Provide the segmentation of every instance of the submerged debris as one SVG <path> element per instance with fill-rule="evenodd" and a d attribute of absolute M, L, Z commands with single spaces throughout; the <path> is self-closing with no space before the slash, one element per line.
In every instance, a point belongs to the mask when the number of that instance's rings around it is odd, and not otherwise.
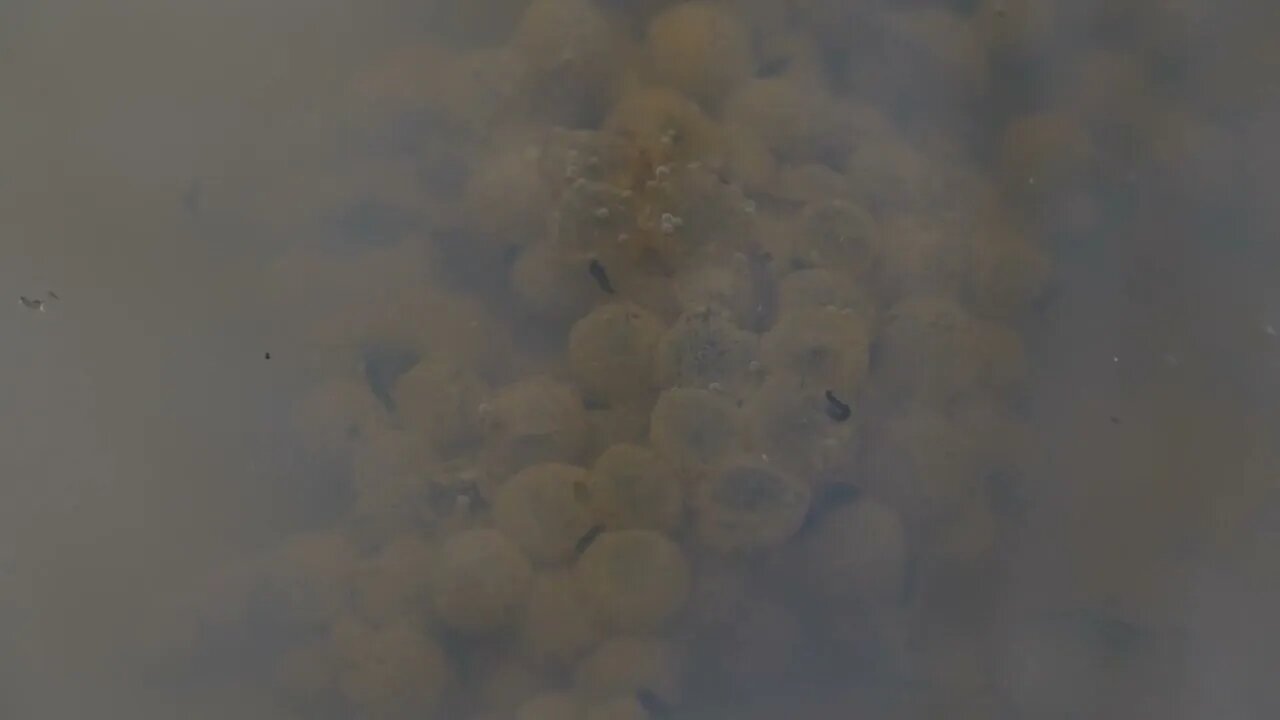
<path fill-rule="evenodd" d="M 24 296 L 20 296 L 21 303 L 28 309 L 40 311 L 45 311 L 45 301 L 41 299 L 35 298 L 35 299 Z"/>

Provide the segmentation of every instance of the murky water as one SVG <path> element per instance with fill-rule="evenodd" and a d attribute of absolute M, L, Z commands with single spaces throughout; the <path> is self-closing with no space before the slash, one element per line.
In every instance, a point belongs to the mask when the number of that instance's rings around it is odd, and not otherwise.
<path fill-rule="evenodd" d="M 7 2 L 0 13 L 0 279 L 13 301 L 0 323 L 0 716 L 18 718 L 846 718 L 1273 717 L 1280 708 L 1275 688 L 1280 507 L 1275 439 L 1280 382 L 1277 179 L 1277 11 L 1253 2 L 872 1 L 602 2 L 598 1 L 94 3 Z"/>

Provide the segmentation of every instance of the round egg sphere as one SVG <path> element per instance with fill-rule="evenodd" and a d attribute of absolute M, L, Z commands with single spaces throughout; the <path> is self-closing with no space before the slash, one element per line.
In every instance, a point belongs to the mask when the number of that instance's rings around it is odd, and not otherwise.
<path fill-rule="evenodd" d="M 541 563 L 564 562 L 572 556 L 575 544 L 593 525 L 593 517 L 587 501 L 589 475 L 585 469 L 561 463 L 542 463 L 527 467 L 517 473 L 498 489 L 493 508 L 493 515 L 496 526 L 520 547 L 531 560 Z"/>
<path fill-rule="evenodd" d="M 803 523 L 810 504 L 811 492 L 807 484 L 765 463 L 747 460 L 728 463 L 708 478 L 696 493 L 695 507 L 697 536 L 705 545 L 722 552 L 751 551 L 780 545 L 796 533 Z"/>
<path fill-rule="evenodd" d="M 610 529 L 649 529 L 661 531 L 671 531 L 680 523 L 684 506 L 684 487 L 675 469 L 649 448 L 633 444 L 618 444 L 610 447 L 597 459 L 591 470 L 590 487 L 590 503 L 594 516 Z"/>
<path fill-rule="evenodd" d="M 641 530 L 602 532 L 588 547 L 579 558 L 574 570 L 583 598 L 593 614 L 602 625 L 620 632 L 635 633 L 656 631 L 666 625 L 683 606 L 687 598 L 690 585 L 690 569 L 680 549 L 676 544 L 659 533 Z"/>
<path fill-rule="evenodd" d="M 740 448 L 742 444 L 741 425 L 738 408 L 722 395 L 711 391 L 682 388 L 675 388 L 662 393 L 655 404 L 650 421 L 650 440 L 655 451 L 684 475 L 700 474 Z"/>
<path fill-rule="evenodd" d="M 568 348 L 569 362 L 574 376 L 587 395 L 614 405 L 653 394 L 653 364 L 656 348 L 665 327 L 655 315 L 635 305 L 620 303 L 611 303 L 598 307 L 574 324 L 570 332 Z"/>
<path fill-rule="evenodd" d="M 475 529 L 462 532 L 449 538 L 441 549 L 432 589 L 433 605 L 438 616 L 448 627 L 465 632 L 488 632 L 511 626 L 523 610 L 532 577 L 532 571 L 529 561 L 515 544 L 498 531 L 490 529 Z"/>

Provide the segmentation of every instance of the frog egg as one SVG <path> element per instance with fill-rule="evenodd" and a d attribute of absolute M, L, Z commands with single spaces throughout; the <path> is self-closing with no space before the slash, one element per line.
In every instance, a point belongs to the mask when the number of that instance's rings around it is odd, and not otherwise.
<path fill-rule="evenodd" d="M 430 484 L 427 478 L 432 468 L 439 462 L 434 453 L 416 434 L 405 430 L 391 430 L 376 435 L 354 455 L 350 470 L 351 489 L 354 495 L 352 507 L 342 524 L 353 544 L 361 548 L 381 547 L 389 540 L 404 532 L 425 527 L 431 521 Z"/>
<path fill-rule="evenodd" d="M 786 163 L 827 162 L 833 157 L 844 157 L 850 143 L 848 130 L 837 104 L 819 81 L 799 76 L 783 75 L 771 77 L 747 79 L 726 101 L 724 113 L 726 124 L 743 128 L 759 137 L 778 159 Z"/>
<path fill-rule="evenodd" d="M 656 379 L 658 387 L 705 388 L 716 382 L 728 392 L 739 393 L 754 384 L 755 379 L 749 368 L 750 363 L 759 357 L 759 340 L 753 333 L 739 328 L 727 314 L 708 308 L 683 313 L 663 335 L 657 346 L 655 363 Z"/>
<path fill-rule="evenodd" d="M 543 688 L 545 680 L 515 652 L 482 658 L 473 672 L 478 675 L 476 693 L 481 709 L 497 718 L 511 718 L 520 706 L 537 696 Z"/>
<path fill-rule="evenodd" d="M 752 262 L 744 253 L 734 253 L 726 261 L 722 258 L 687 267 L 678 272 L 675 281 L 675 294 L 684 312 L 698 312 L 706 308 L 725 314 L 739 326 L 746 328 L 760 326 L 766 311 L 773 303 L 771 282 L 766 282 L 752 266 Z"/>
<path fill-rule="evenodd" d="M 518 547 L 497 530 L 476 529 L 462 532 L 448 539 L 442 547 L 433 585 L 432 599 L 436 614 L 447 625 L 456 630 L 472 633 L 494 631 L 511 625 L 523 610 L 532 576 L 531 564 Z"/>
<path fill-rule="evenodd" d="M 861 141 L 851 149 L 844 163 L 846 174 L 854 188 L 854 197 L 862 207 L 874 208 L 876 217 L 881 218 L 894 214 L 919 215 L 935 215 L 939 206 L 955 200 L 940 193 L 939 168 L 923 152 L 899 133 L 887 121 L 870 120 L 864 136 L 874 139 Z M 887 233 L 882 233 L 886 244 L 893 242 Z"/>
<path fill-rule="evenodd" d="M 589 257 L 564 253 L 552 242 L 537 242 L 525 248 L 511 268 L 509 282 L 519 305 L 519 311 L 539 320 L 567 325 L 587 312 L 602 292 L 589 273 Z"/>
<path fill-rule="evenodd" d="M 977 451 L 971 438 L 941 413 L 923 405 L 913 404 L 904 408 L 876 427 L 868 440 L 866 478 L 872 494 L 898 509 L 913 527 L 927 527 L 954 513 L 984 489 L 978 470 Z"/>
<path fill-rule="evenodd" d="M 805 555 L 808 574 L 820 596 L 837 606 L 850 606 L 872 609 L 898 602 L 902 596 L 906 569 L 906 545 L 904 527 L 899 514 L 888 506 L 871 499 L 861 499 L 854 503 L 836 508 L 825 514 L 813 532 L 805 538 Z"/>
<path fill-rule="evenodd" d="M 1028 314 L 1034 302 L 1043 297 L 1051 272 L 1049 257 L 1027 237 L 1009 228 L 997 226 L 984 228 L 974 242 L 974 264 L 971 290 L 976 311 L 984 316 L 999 319 L 1020 319 Z"/>
<path fill-rule="evenodd" d="M 613 96 L 625 39 L 619 37 L 596 4 L 586 0 L 534 0 L 528 6 L 512 41 L 520 58 L 524 61 L 530 96 L 535 102 L 534 111 L 547 114 L 560 125 L 582 126 L 602 110 Z"/>
<path fill-rule="evenodd" d="M 927 401 L 947 401 L 974 387 L 983 368 L 982 348 L 979 341 L 978 321 L 954 300 L 924 296 L 907 299 L 890 308 L 879 341 L 879 357 L 877 371 L 896 395 Z"/>
<path fill-rule="evenodd" d="M 422 619 L 429 606 L 431 572 L 436 560 L 435 550 L 415 533 L 404 533 L 390 541 L 372 557 L 364 561 L 353 584 L 353 594 L 358 615 L 368 622 L 380 625 L 411 618 Z"/>
<path fill-rule="evenodd" d="M 585 469 L 559 463 L 546 463 L 526 467 L 509 480 L 498 490 L 493 511 L 496 526 L 535 562 L 554 563 L 569 559 L 573 554 L 575 543 L 592 527 L 593 519 L 585 500 L 589 475 Z"/>
<path fill-rule="evenodd" d="M 552 200 L 548 185 L 542 176 L 535 145 L 531 145 L 532 137 L 521 135 L 501 143 L 493 150 L 483 155 L 472 168 L 466 182 L 463 203 L 468 219 L 483 235 L 493 238 L 502 246 L 525 246 L 536 240 L 542 233 Z"/>
<path fill-rule="evenodd" d="M 619 237 L 636 231 L 636 220 L 631 200 L 622 189 L 609 182 L 578 179 L 565 188 L 556 209 L 550 229 L 550 238 L 557 248 L 568 257 L 585 259 L 594 258 L 619 270 L 627 266 L 620 260 L 626 259 Z"/>
<path fill-rule="evenodd" d="M 758 391 L 747 400 L 743 410 L 749 445 L 752 451 L 766 455 L 769 460 L 802 477 L 817 478 L 829 475 L 838 469 L 851 467 L 856 456 L 858 422 L 854 420 L 838 421 L 830 417 L 831 405 L 823 388 L 811 385 L 784 373 L 770 375 Z M 845 400 L 852 405 L 852 398 Z"/>
<path fill-rule="evenodd" d="M 887 219 L 883 224 L 885 236 L 889 240 L 885 245 L 880 283 L 886 295 L 893 298 L 922 293 L 955 296 L 970 284 L 974 265 L 973 250 L 968 238 L 960 236 L 940 223 L 916 216 L 899 215 Z"/>
<path fill-rule="evenodd" d="M 726 129 L 724 136 L 725 144 L 724 171 L 730 182 L 753 194 L 773 186 L 773 180 L 777 170 L 777 163 L 770 149 L 755 133 L 740 127 L 731 127 Z"/>
<path fill-rule="evenodd" d="M 985 50 L 962 16 L 946 8 L 929 7 L 887 12 L 877 18 L 873 32 L 877 42 L 861 44 L 850 53 L 843 84 L 851 95 L 873 101 L 914 125 L 935 125 L 931 118 L 976 111 L 976 101 L 984 96 L 989 81 Z"/>
<path fill-rule="evenodd" d="M 433 449 L 445 456 L 452 456 L 472 445 L 479 439 L 480 421 L 478 410 L 489 392 L 485 383 L 473 372 L 443 360 L 430 360 L 419 363 L 398 379 L 394 387 L 393 396 L 396 412 L 408 428 L 424 437 Z"/>
<path fill-rule="evenodd" d="M 618 530 L 633 529 L 673 530 L 680 522 L 683 510 L 683 486 L 675 470 L 650 449 L 632 444 L 619 444 L 609 448 L 597 459 L 591 471 L 590 490 L 590 502 L 593 513 L 607 528 Z"/>
<path fill-rule="evenodd" d="M 690 583 L 690 569 L 679 547 L 659 533 L 641 530 L 603 532 L 589 545 L 577 562 L 574 571 L 582 597 L 595 618 L 606 628 L 625 633 L 651 632 L 660 629 L 683 607 L 688 595 Z"/>
<path fill-rule="evenodd" d="M 738 409 L 723 396 L 712 391 L 677 388 L 662 393 L 655 405 L 650 419 L 650 440 L 657 453 L 683 474 L 699 474 L 740 449 L 742 442 Z"/>
<path fill-rule="evenodd" d="M 762 339 L 762 355 L 766 364 L 773 372 L 786 372 L 810 385 L 831 391 L 846 401 L 854 396 L 868 373 L 871 332 L 870 321 L 866 316 L 856 311 L 827 307 L 784 315 Z"/>
<path fill-rule="evenodd" d="M 350 583 L 359 567 L 355 550 L 345 537 L 335 532 L 311 532 L 291 537 L 262 560 L 256 593 L 268 615 L 289 626 L 318 627 L 331 622 L 347 608 Z"/>
<path fill-rule="evenodd" d="M 782 278 L 778 286 L 778 314 L 782 316 L 828 307 L 855 311 L 867 317 L 875 317 L 875 301 L 867 287 L 846 274 L 823 268 L 796 270 Z"/>
<path fill-rule="evenodd" d="M 574 675 L 573 685 L 578 695 L 591 701 L 604 701 L 623 696 L 634 698 L 639 691 L 648 691 L 669 704 L 674 704 L 683 693 L 684 653 L 672 642 L 657 639 L 636 637 L 619 637 L 604 642 L 580 663 Z"/>
<path fill-rule="evenodd" d="M 655 73 L 662 82 L 700 101 L 706 107 L 714 107 L 736 86 L 748 77 L 752 69 L 751 37 L 744 22 L 726 7 L 721 4 L 696 0 L 675 5 L 658 14 L 650 23 L 647 35 L 647 51 Z"/>
<path fill-rule="evenodd" d="M 811 203 L 824 203 L 851 196 L 853 187 L 846 175 L 818 162 L 786 166 L 778 172 L 772 192 L 776 197 L 790 202 L 806 204 Z"/>
<path fill-rule="evenodd" d="M 723 141 L 719 128 L 693 101 L 668 88 L 636 86 L 624 93 L 615 105 L 604 122 L 604 129 L 629 138 L 657 163 L 682 163 L 717 160 L 723 155 Z"/>
<path fill-rule="evenodd" d="M 584 720 L 585 709 L 579 700 L 570 693 L 560 692 L 551 692 L 543 694 L 524 703 L 516 713 L 515 720 Z"/>
<path fill-rule="evenodd" d="M 648 442 L 651 403 L 639 402 L 620 407 L 587 410 L 588 431 L 590 436 L 588 457 L 598 458 L 605 450 L 617 444 L 642 444 Z"/>
<path fill-rule="evenodd" d="M 536 376 L 518 381 L 499 390 L 489 404 L 489 416 L 485 423 L 485 460 L 496 474 L 515 472 L 532 464 L 546 462 L 575 462 L 583 455 L 587 438 L 585 410 L 577 393 L 571 386 L 544 376 Z"/>
<path fill-rule="evenodd" d="M 864 279 L 877 269 L 884 242 L 876 222 L 866 210 L 852 203 L 840 200 L 809 203 L 802 211 L 790 251 L 792 268 L 824 268 Z"/>
<path fill-rule="evenodd" d="M 354 381 L 337 380 L 328 382 L 310 392 L 294 411 L 295 423 L 302 436 L 305 447 L 311 452 L 327 456 L 350 453 L 356 450 L 370 437 L 388 430 L 392 424 L 383 406 L 364 384 Z"/>
<path fill-rule="evenodd" d="M 735 461 L 725 465 L 699 487 L 695 496 L 696 527 L 699 539 L 709 547 L 722 552 L 750 551 L 780 545 L 797 532 L 802 525 L 810 504 L 811 492 L 806 484 L 771 466 L 756 461 Z"/>
<path fill-rule="evenodd" d="M 569 362 L 575 378 L 588 395 L 614 404 L 652 395 L 653 361 L 656 347 L 664 329 L 660 320 L 651 313 L 631 304 L 615 303 L 600 306 L 572 326 L 568 347 Z"/>
<path fill-rule="evenodd" d="M 529 595 L 527 611 L 520 638 L 524 653 L 536 667 L 556 670 L 569 667 L 599 642 L 599 632 L 584 602 L 577 582 L 571 570 L 554 569 L 541 572 L 536 575 Z"/>
<path fill-rule="evenodd" d="M 338 651 L 341 665 L 337 681 L 342 694 L 360 717 L 399 718 L 433 716 L 442 709 L 456 677 L 444 651 L 416 622 L 395 622 L 382 626 L 371 626 L 349 621 L 335 628 L 333 641 Z"/>

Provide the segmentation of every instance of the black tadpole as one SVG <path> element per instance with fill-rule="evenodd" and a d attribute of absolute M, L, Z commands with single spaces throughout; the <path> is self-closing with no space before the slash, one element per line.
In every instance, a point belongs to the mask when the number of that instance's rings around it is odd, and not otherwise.
<path fill-rule="evenodd" d="M 852 413 L 850 406 L 838 399 L 831 390 L 826 390 L 825 395 L 827 402 L 826 413 L 833 420 L 837 422 L 843 422 L 849 419 Z"/>
<path fill-rule="evenodd" d="M 589 273 L 595 280 L 602 291 L 609 294 L 614 294 L 615 290 L 610 280 L 604 265 L 597 259 L 592 258 L 588 266 Z"/>
<path fill-rule="evenodd" d="M 583 554 L 603 531 L 607 528 L 602 524 L 597 524 L 589 529 L 575 544 L 575 553 L 579 555 Z"/>

